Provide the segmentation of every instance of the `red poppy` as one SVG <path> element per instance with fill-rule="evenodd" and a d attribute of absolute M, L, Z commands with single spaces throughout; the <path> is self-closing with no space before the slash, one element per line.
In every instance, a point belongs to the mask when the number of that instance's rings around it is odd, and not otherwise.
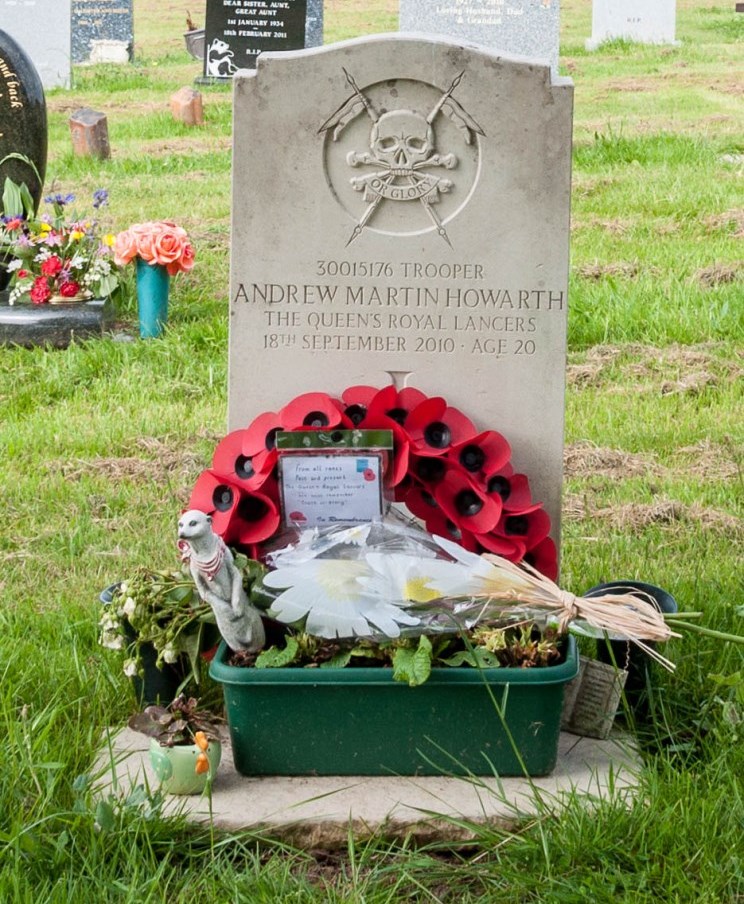
<path fill-rule="evenodd" d="M 228 542 L 228 533 L 231 521 L 240 499 L 240 489 L 229 481 L 210 470 L 204 470 L 198 478 L 191 494 L 188 507 L 204 512 L 212 517 L 212 525 L 215 532 Z"/>
<path fill-rule="evenodd" d="M 370 403 L 374 397 L 379 392 L 376 388 L 363 385 L 348 387 L 342 394 L 339 409 L 350 422 L 353 427 L 357 427 L 361 425 L 367 414 Z"/>
<path fill-rule="evenodd" d="M 414 484 L 407 492 L 402 500 L 411 514 L 425 522 L 430 518 L 434 512 L 440 511 L 439 504 L 430 490 Z"/>
<path fill-rule="evenodd" d="M 271 475 L 277 460 L 277 454 L 276 450 L 260 452 L 253 456 L 246 456 L 243 451 L 247 430 L 237 430 L 227 435 L 218 445 L 213 455 L 212 466 L 213 471 L 244 489 L 251 491 L 259 490 Z"/>
<path fill-rule="evenodd" d="M 279 509 L 275 501 L 268 495 L 261 493 L 250 493 L 246 492 L 241 494 L 230 527 L 230 536 L 232 541 L 241 545 L 256 544 L 266 541 L 276 532 L 280 523 L 280 516 Z"/>
<path fill-rule="evenodd" d="M 434 486 L 433 495 L 443 512 L 461 530 L 466 530 L 476 534 L 488 533 L 495 527 L 501 514 L 501 504 L 499 500 L 482 492 L 470 479 L 466 473 L 458 468 L 449 468 L 441 481 Z"/>
<path fill-rule="evenodd" d="M 455 461 L 471 475 L 483 478 L 487 474 L 494 474 L 508 464 L 511 453 L 510 445 L 501 434 L 495 431 L 486 431 L 453 446 L 448 453 L 448 457 Z"/>
<path fill-rule="evenodd" d="M 36 278 L 30 291 L 30 297 L 33 304 L 41 304 L 47 302 L 51 295 L 52 294 L 46 280 L 43 276 L 41 276 Z"/>
<path fill-rule="evenodd" d="M 337 427 L 342 422 L 342 413 L 326 393 L 307 393 L 297 397 L 285 406 L 280 413 L 282 428 L 289 431 L 304 428 L 317 429 Z"/>
<path fill-rule="evenodd" d="M 375 418 L 382 416 L 390 418 L 402 426 L 406 426 L 408 416 L 413 409 L 426 400 L 425 394 L 419 390 L 409 387 L 399 390 L 392 384 L 376 392 L 368 406 L 368 416 Z"/>
<path fill-rule="evenodd" d="M 431 510 L 430 516 L 425 520 L 425 528 L 431 534 L 443 537 L 457 543 L 469 551 L 478 553 L 481 551 L 477 538 L 472 533 L 459 527 L 440 510 L 441 509 Z"/>
<path fill-rule="evenodd" d="M 549 537 L 545 537 L 524 555 L 524 561 L 533 567 L 551 580 L 556 580 L 558 575 L 557 548 L 555 542 Z"/>
<path fill-rule="evenodd" d="M 511 512 L 507 510 L 503 511 L 495 530 L 499 536 L 518 541 L 524 544 L 526 550 L 532 549 L 550 533 L 550 519 L 546 511 L 538 505 L 534 505 L 531 509 L 521 512 Z"/>
<path fill-rule="evenodd" d="M 491 474 L 484 480 L 486 492 L 492 495 L 498 495 L 501 499 L 504 509 L 508 511 L 522 511 L 532 506 L 532 498 L 527 476 L 523 474 L 514 474 L 512 466 L 508 464 Z"/>
<path fill-rule="evenodd" d="M 244 430 L 244 438 L 242 452 L 246 457 L 252 458 L 258 454 L 274 450 L 276 433 L 283 429 L 279 414 L 272 412 L 264 412 L 253 420 L 249 426 Z"/>
<path fill-rule="evenodd" d="M 525 553 L 525 544 L 516 538 L 500 536 L 494 532 L 476 536 L 477 541 L 484 551 L 500 556 L 512 562 L 517 562 L 521 561 Z"/>
<path fill-rule="evenodd" d="M 63 261 L 56 255 L 51 255 L 50 257 L 43 261 L 40 268 L 43 276 L 57 276 L 63 267 Z"/>
<path fill-rule="evenodd" d="M 416 454 L 434 456 L 443 455 L 454 445 L 460 444 L 474 437 L 476 431 L 472 422 L 457 409 L 448 406 L 442 397 L 433 397 L 422 402 L 410 414 L 406 420 L 406 428 L 413 448 Z"/>

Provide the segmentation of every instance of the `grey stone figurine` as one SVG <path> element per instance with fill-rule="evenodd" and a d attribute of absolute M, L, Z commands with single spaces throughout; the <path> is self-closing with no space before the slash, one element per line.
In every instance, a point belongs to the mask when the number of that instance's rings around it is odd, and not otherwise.
<path fill-rule="evenodd" d="M 229 647 L 235 651 L 257 651 L 263 648 L 265 641 L 265 633 L 259 611 L 250 604 L 243 587 L 241 574 L 235 565 L 232 554 L 223 541 L 213 530 L 210 517 L 199 510 L 188 510 L 180 518 L 178 524 L 179 549 L 184 561 L 188 561 L 191 574 L 200 597 L 211 606 L 215 616 L 218 629 Z"/>

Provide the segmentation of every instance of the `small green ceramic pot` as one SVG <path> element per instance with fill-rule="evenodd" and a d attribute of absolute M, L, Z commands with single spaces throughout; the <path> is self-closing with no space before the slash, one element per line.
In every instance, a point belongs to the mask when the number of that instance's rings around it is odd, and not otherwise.
<path fill-rule="evenodd" d="M 150 761 L 161 784 L 161 789 L 167 793 L 179 795 L 201 794 L 204 790 L 209 776 L 214 777 L 220 762 L 222 749 L 220 742 L 210 741 L 206 752 L 210 767 L 208 772 L 196 773 L 197 758 L 201 750 L 196 744 L 182 746 L 162 747 L 156 739 L 152 738 L 150 744 Z"/>

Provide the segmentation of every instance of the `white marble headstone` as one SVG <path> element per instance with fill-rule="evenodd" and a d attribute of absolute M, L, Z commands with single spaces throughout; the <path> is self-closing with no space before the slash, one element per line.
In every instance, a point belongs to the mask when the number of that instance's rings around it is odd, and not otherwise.
<path fill-rule="evenodd" d="M 0 28 L 9 33 L 27 53 L 38 71 L 45 89 L 70 86 L 71 72 L 71 0 L 0 0 Z"/>
<path fill-rule="evenodd" d="M 592 11 L 592 37 L 586 41 L 586 49 L 594 50 L 604 41 L 615 39 L 625 39 L 636 42 L 654 44 L 675 43 L 676 0 L 593 0 Z"/>
<path fill-rule="evenodd" d="M 531 59 L 548 60 L 554 75 L 558 74 L 559 42 L 559 0 L 435 0 L 400 0 L 400 31 L 405 32 L 417 32 L 447 36 L 460 40 L 484 45 L 495 51 L 511 55 L 521 55 Z"/>
<path fill-rule="evenodd" d="M 301 392 L 339 392 L 354 384 L 415 386 L 430 396 L 441 395 L 472 418 L 478 428 L 500 430 L 512 444 L 514 467 L 529 475 L 534 497 L 546 505 L 558 540 L 562 472 L 573 84 L 568 79 L 551 79 L 549 66 L 500 58 L 483 49 L 401 35 L 381 35 L 314 50 L 260 56 L 256 75 L 238 74 L 234 86 L 233 213 L 232 223 L 229 430 L 244 427 L 262 411 L 277 410 Z"/>

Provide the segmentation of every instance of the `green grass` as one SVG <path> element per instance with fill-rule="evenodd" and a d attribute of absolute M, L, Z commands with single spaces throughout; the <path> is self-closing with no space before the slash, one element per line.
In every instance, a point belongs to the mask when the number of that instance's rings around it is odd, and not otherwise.
<path fill-rule="evenodd" d="M 0 534 L 0 900 L 18 902 L 304 901 L 313 902 L 481 901 L 486 902 L 734 902 L 743 900 L 742 815 L 744 664 L 740 649 L 688 634 L 664 651 L 678 664 L 676 676 L 655 671 L 654 723 L 638 727 L 646 757 L 639 797 L 626 807 L 619 795 L 588 810 L 576 800 L 558 815 L 548 807 L 513 834 L 484 827 L 468 850 L 357 842 L 341 853 L 309 855 L 246 834 L 217 837 L 158 816 L 157 801 L 119 800 L 103 828 L 96 827 L 96 806 L 84 781 L 103 727 L 123 723 L 135 704 L 117 663 L 96 642 L 96 594 L 136 565 L 175 566 L 174 524 L 195 480 L 226 428 L 231 99 L 225 89 L 204 89 L 206 126 L 193 132 L 170 120 L 168 97 L 197 73 L 182 44 L 186 10 L 180 2 L 135 0 L 136 61 L 132 67 L 77 68 L 72 92 L 50 91 L 50 157 L 47 183 L 83 196 L 104 185 L 112 192 L 107 227 L 115 230 L 139 219 L 175 216 L 197 242 L 198 266 L 172 284 L 171 327 L 161 342 L 91 341 L 60 351 L 0 349 L 0 503 L 5 525 Z M 702 611 L 701 625 L 741 633 L 742 448 L 743 210 L 741 162 L 722 159 L 744 151 L 744 125 L 736 78 L 744 21 L 731 4 L 678 0 L 678 47 L 644 47 L 616 41 L 591 54 L 582 47 L 591 30 L 591 0 L 563 0 L 561 68 L 576 84 L 566 438 L 569 450 L 564 508 L 562 585 L 578 593 L 603 580 L 640 578 L 668 588 L 684 610 Z M 326 38 L 331 41 L 398 27 L 395 0 L 326 0 Z M 66 118 L 82 105 L 108 112 L 113 158 L 103 163 L 72 158 Z M 134 335 L 135 304 L 125 295 L 119 305 L 120 334 Z M 187 4 L 196 21 L 203 24 L 205 0 Z"/>

